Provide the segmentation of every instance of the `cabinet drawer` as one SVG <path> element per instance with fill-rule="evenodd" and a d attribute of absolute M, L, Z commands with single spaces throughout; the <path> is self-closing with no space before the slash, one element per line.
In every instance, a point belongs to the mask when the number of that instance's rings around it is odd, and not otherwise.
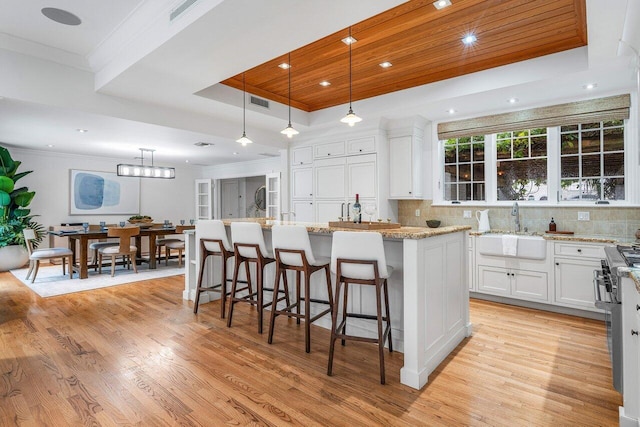
<path fill-rule="evenodd" d="M 368 137 L 364 138 L 349 140 L 347 142 L 347 154 L 358 154 L 371 153 L 375 152 L 375 137 Z"/>
<path fill-rule="evenodd" d="M 605 259 L 604 245 L 590 245 L 578 243 L 560 243 L 556 242 L 554 245 L 555 249 L 555 255 L 590 258 Z"/>
<path fill-rule="evenodd" d="M 339 141 L 337 142 L 327 143 L 323 144 L 319 144 L 314 147 L 314 158 L 323 158 L 339 156 L 345 156 L 345 141 Z"/>

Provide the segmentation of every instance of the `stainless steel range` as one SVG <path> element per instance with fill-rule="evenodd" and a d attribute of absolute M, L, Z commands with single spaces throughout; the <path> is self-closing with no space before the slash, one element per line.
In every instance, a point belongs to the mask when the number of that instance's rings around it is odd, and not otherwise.
<path fill-rule="evenodd" d="M 601 261 L 602 269 L 594 271 L 594 284 L 595 306 L 605 311 L 605 320 L 607 331 L 607 339 L 612 368 L 614 388 L 622 394 L 623 389 L 622 338 L 622 316 L 621 303 L 620 280 L 617 270 L 621 267 L 633 266 L 640 267 L 640 246 L 620 246 L 605 248 L 606 259 Z"/>

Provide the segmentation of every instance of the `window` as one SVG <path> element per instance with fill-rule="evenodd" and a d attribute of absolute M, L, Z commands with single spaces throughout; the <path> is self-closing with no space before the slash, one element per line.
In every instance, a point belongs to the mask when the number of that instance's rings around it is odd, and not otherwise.
<path fill-rule="evenodd" d="M 547 128 L 542 128 L 499 133 L 496 135 L 497 195 L 497 200 L 547 200 Z"/>
<path fill-rule="evenodd" d="M 561 200 L 577 201 L 584 200 L 625 200 L 624 181 L 624 123 L 621 119 L 616 121 L 599 122 L 568 126 L 562 126 L 560 130 L 560 161 L 561 179 L 560 188 Z"/>
<path fill-rule="evenodd" d="M 470 137 L 452 138 L 444 141 L 444 199 L 449 201 L 460 200 L 471 200 L 478 201 L 485 200 L 485 136 L 474 136 Z"/>

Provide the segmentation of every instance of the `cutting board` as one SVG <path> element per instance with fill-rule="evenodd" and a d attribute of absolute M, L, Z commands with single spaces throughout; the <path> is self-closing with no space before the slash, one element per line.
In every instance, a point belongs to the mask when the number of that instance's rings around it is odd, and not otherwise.
<path fill-rule="evenodd" d="M 545 231 L 545 233 L 550 234 L 559 234 L 568 235 L 572 235 L 575 233 L 572 231 Z"/>
<path fill-rule="evenodd" d="M 395 229 L 400 228 L 401 224 L 397 223 L 375 222 L 368 222 L 356 223 L 345 221 L 333 221 L 328 223 L 330 227 L 334 227 L 354 229 L 367 230 L 374 230 Z"/>

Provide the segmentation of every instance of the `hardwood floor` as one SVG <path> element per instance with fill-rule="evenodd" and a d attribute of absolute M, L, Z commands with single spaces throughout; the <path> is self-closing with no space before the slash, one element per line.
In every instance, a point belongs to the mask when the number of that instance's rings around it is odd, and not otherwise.
<path fill-rule="evenodd" d="M 491 425 L 496 426 L 616 426 L 621 397 L 612 387 L 603 322 L 473 300 L 470 309 L 475 331 L 430 377 L 424 389 L 418 392 L 399 383 L 402 353 L 386 354 L 387 385 L 379 385 L 376 346 L 349 342 L 346 347 L 337 346 L 332 377 L 326 376 L 329 331 L 312 325 L 312 353 L 304 352 L 304 327 L 279 317 L 273 345 L 266 344 L 267 334 L 257 335 L 255 309 L 238 305 L 230 330 L 219 317 L 219 303 L 203 304 L 194 316 L 191 303 L 182 301 L 183 277 L 179 276 L 44 299 L 31 292 L 9 273 L 0 273 L 0 426 L 129 425 L 194 425 L 409 426 Z"/>

